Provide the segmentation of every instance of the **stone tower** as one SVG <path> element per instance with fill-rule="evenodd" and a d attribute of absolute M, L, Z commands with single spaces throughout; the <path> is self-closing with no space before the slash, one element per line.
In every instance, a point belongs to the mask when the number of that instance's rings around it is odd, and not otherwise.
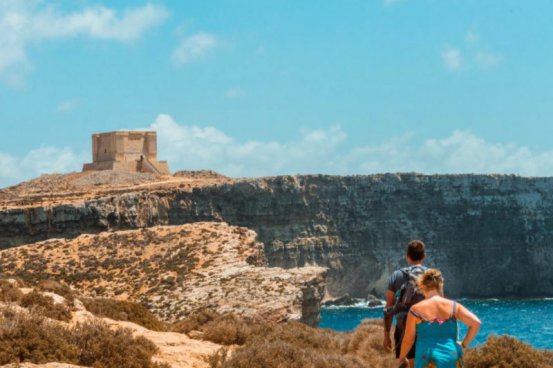
<path fill-rule="evenodd" d="M 99 133 L 92 135 L 92 148 L 93 162 L 84 164 L 83 171 L 96 170 L 110 170 L 130 172 L 147 172 L 159 174 L 170 174 L 167 161 L 157 161 L 157 135 L 155 131 L 116 131 L 114 132 Z"/>

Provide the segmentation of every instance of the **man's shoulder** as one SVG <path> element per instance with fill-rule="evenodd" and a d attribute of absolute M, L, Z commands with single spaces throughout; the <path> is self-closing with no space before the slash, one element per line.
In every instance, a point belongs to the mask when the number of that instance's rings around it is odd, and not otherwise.
<path fill-rule="evenodd" d="M 388 290 L 395 292 L 399 289 L 404 282 L 405 276 L 404 270 L 403 268 L 401 269 L 395 270 L 391 275 L 389 279 L 388 288 Z"/>

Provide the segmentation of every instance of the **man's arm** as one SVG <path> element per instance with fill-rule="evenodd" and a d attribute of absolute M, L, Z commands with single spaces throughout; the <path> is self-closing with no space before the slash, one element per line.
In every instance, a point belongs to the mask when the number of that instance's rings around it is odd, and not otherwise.
<path fill-rule="evenodd" d="M 400 356 L 398 360 L 398 365 L 404 363 L 408 354 L 412 347 L 414 343 L 416 335 L 416 319 L 410 312 L 407 318 L 405 331 L 402 343 L 401 348 Z"/>
<path fill-rule="evenodd" d="M 386 295 L 386 306 L 384 316 L 384 340 L 383 345 L 385 350 L 390 352 L 392 349 L 392 344 L 390 334 L 392 324 L 393 316 L 386 313 L 388 309 L 394 306 L 395 302 L 395 293 L 391 290 L 387 290 Z"/>

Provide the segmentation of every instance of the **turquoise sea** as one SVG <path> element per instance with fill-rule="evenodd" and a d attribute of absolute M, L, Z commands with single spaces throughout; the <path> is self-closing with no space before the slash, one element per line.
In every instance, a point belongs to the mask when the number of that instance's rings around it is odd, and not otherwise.
<path fill-rule="evenodd" d="M 492 299 L 482 300 L 462 299 L 458 301 L 479 316 L 483 323 L 479 333 L 472 344 L 474 346 L 484 342 L 489 334 L 501 335 L 506 334 L 511 335 L 540 349 L 553 349 L 553 298 L 545 299 L 519 300 L 502 300 Z M 350 307 L 331 307 L 322 309 L 320 327 L 334 329 L 340 331 L 346 331 L 353 330 L 365 318 L 382 318 L 382 308 Z M 466 330 L 463 324 L 459 323 L 463 337 Z"/>

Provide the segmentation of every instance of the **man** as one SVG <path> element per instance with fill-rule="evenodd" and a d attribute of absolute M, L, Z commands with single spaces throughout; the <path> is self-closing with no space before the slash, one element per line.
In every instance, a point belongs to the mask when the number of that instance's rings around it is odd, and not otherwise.
<path fill-rule="evenodd" d="M 384 314 L 384 347 L 387 351 L 391 351 L 392 344 L 390 334 L 393 317 L 396 316 L 396 326 L 394 334 L 395 358 L 399 358 L 408 310 L 411 306 L 425 298 L 417 289 L 415 283 L 417 278 L 422 275 L 426 269 L 422 264 L 426 257 L 425 246 L 423 242 L 419 240 L 412 240 L 408 245 L 407 250 L 406 259 L 409 266 L 395 271 L 390 278 L 386 294 L 386 308 Z M 414 368 L 415 344 L 407 356 L 409 360 L 409 366 Z"/>

